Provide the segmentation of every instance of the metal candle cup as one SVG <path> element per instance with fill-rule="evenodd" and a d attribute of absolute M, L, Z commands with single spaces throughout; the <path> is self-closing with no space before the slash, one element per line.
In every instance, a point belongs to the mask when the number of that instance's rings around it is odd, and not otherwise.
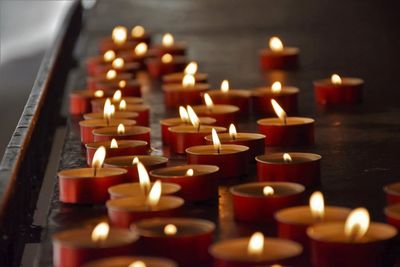
<path fill-rule="evenodd" d="M 126 183 L 113 186 L 108 189 L 108 191 L 110 195 L 110 199 L 114 199 L 130 197 L 135 197 L 139 195 L 143 195 L 143 192 L 142 187 L 139 182 L 134 182 L 136 183 Z M 162 183 L 161 187 L 161 191 L 162 195 L 175 195 L 181 190 L 181 186 L 177 184 L 171 183 Z M 151 183 L 152 187 L 154 183 Z"/>
<path fill-rule="evenodd" d="M 216 150 L 213 145 L 206 145 L 189 147 L 186 150 L 188 164 L 198 164 L 215 165 L 219 167 L 219 177 L 223 179 L 239 177 L 247 174 L 247 170 L 248 156 L 249 148 L 245 146 L 237 145 L 222 144 L 219 152 Z"/>
<path fill-rule="evenodd" d="M 145 61 L 146 66 L 149 73 L 152 78 L 160 78 L 164 75 L 172 73 L 179 72 L 183 71 L 188 63 L 186 58 L 181 56 L 174 56 L 171 62 L 165 63 L 161 61 L 161 58 L 150 58 Z"/>
<path fill-rule="evenodd" d="M 274 109 L 270 103 L 271 99 L 275 99 L 281 106 L 289 115 L 293 115 L 297 114 L 298 110 L 298 98 L 299 88 L 285 86 L 281 88 L 281 91 L 276 93 L 272 91 L 271 87 L 256 88 L 252 92 L 252 97 L 253 109 L 256 114 L 260 115 L 271 116 L 275 116 Z"/>
<path fill-rule="evenodd" d="M 176 72 L 178 73 L 173 73 L 164 75 L 162 78 L 163 85 L 164 84 L 181 84 L 185 74 L 184 72 Z M 207 83 L 208 75 L 204 73 L 197 73 L 193 74 L 195 81 L 196 85 L 198 83 Z"/>
<path fill-rule="evenodd" d="M 340 84 L 336 84 L 332 83 L 331 79 L 318 80 L 314 82 L 314 90 L 315 94 L 316 102 L 321 105 L 328 105 L 349 104 L 353 104 L 362 102 L 364 81 L 358 78 L 342 77 Z"/>
<path fill-rule="evenodd" d="M 124 85 L 122 88 L 120 85 L 121 80 L 117 80 L 110 82 L 111 81 L 104 82 L 100 82 L 96 83 L 96 90 L 103 90 L 106 92 L 110 92 L 113 94 L 116 89 L 121 90 L 123 96 L 134 97 L 141 97 L 142 95 L 142 84 L 137 80 L 133 79 L 129 79 L 127 80 L 122 80 L 126 83 Z"/>
<path fill-rule="evenodd" d="M 202 125 L 198 128 L 190 125 L 181 125 L 168 128 L 170 135 L 169 134 L 170 140 L 170 150 L 172 153 L 183 154 L 185 153 L 187 148 L 194 146 L 205 144 L 206 142 L 204 138 L 205 136 L 210 134 L 213 128 L 219 133 L 221 132 L 225 132 L 227 128 Z"/>
<path fill-rule="evenodd" d="M 94 261 L 92 261 L 82 266 L 83 267 L 126 267 L 135 262 L 143 262 L 145 265 L 145 267 L 179 267 L 176 263 L 171 260 L 164 258 L 153 257 L 137 256 L 121 256 L 119 257 L 109 257 Z"/>
<path fill-rule="evenodd" d="M 383 189 L 386 195 L 386 199 L 388 204 L 391 204 L 400 203 L 400 182 L 395 182 L 397 183 L 392 183 L 385 186 L 384 189 Z"/>
<path fill-rule="evenodd" d="M 85 263 L 105 257 L 128 255 L 136 252 L 136 242 L 138 238 L 137 234 L 131 231 L 124 229 L 111 228 L 107 238 L 99 243 L 92 241 L 91 234 L 92 229 L 82 228 L 78 229 L 67 230 L 54 234 L 52 238 L 53 242 L 53 263 L 55 267 L 72 267 L 81 266 Z"/>
<path fill-rule="evenodd" d="M 251 93 L 247 90 L 233 89 L 229 89 L 229 91 L 225 92 L 222 91 L 218 89 L 219 90 L 212 90 L 208 91 L 208 93 L 211 97 L 214 103 L 218 105 L 220 104 L 223 105 L 230 105 L 238 107 L 240 109 L 241 115 L 245 116 L 249 114 L 250 97 Z"/>
<path fill-rule="evenodd" d="M 60 201 L 66 203 L 93 204 L 102 204 L 108 200 L 108 188 L 111 186 L 127 182 L 128 180 L 126 170 L 119 168 L 100 168 L 96 170 L 93 168 L 80 168 L 78 169 L 73 169 L 63 170 L 58 173 L 59 181 Z"/>
<path fill-rule="evenodd" d="M 155 180 L 160 180 L 163 182 L 175 183 L 181 186 L 181 190 L 178 195 L 186 201 L 195 202 L 218 198 L 218 177 L 219 167 L 212 165 L 185 165 L 181 166 L 176 166 L 156 169 L 150 172 L 150 177 Z M 187 172 L 189 169 L 193 169 L 193 174 L 188 176 Z"/>
<path fill-rule="evenodd" d="M 176 108 L 180 106 L 193 105 L 197 105 L 201 104 L 202 100 L 202 95 L 209 89 L 209 85 L 205 83 L 199 83 L 201 84 L 196 84 L 192 86 L 185 87 L 181 84 L 167 84 L 162 86 L 164 94 L 164 103 L 167 108 Z"/>
<path fill-rule="evenodd" d="M 133 156 L 124 156 L 109 158 L 105 159 L 104 167 L 109 168 L 107 167 L 115 168 L 113 167 L 123 168 L 127 170 L 130 181 L 137 182 L 139 181 L 139 178 L 137 169 L 137 165 L 132 163 L 135 157 L 137 157 L 141 163 L 145 166 L 147 171 L 154 170 L 154 169 L 166 167 L 168 162 L 168 158 L 160 156 L 156 156 L 150 155 L 147 156 L 141 155 Z"/>
<path fill-rule="evenodd" d="M 197 106 L 193 106 L 193 110 L 195 111 L 198 116 L 207 116 L 216 119 L 216 125 L 220 125 L 225 127 L 230 125 L 231 123 L 235 123 L 239 118 L 240 113 L 239 112 L 239 108 L 235 106 L 231 105 L 213 105 L 212 107 L 208 107 L 205 105 L 199 105 Z"/>
<path fill-rule="evenodd" d="M 106 74 L 104 74 L 92 77 L 87 77 L 86 80 L 88 90 L 102 90 L 98 88 L 99 83 L 100 84 L 104 84 L 117 85 L 120 80 L 127 80 L 134 79 L 134 75 L 131 73 L 117 73 L 117 75 L 112 79 L 107 79 Z M 117 87 L 118 86 L 114 87 L 117 88 Z"/>
<path fill-rule="evenodd" d="M 295 47 L 284 47 L 282 51 L 274 51 L 270 49 L 264 49 L 260 50 L 260 66 L 263 71 L 267 71 L 273 69 L 294 69 L 298 67 L 298 59 L 300 50 Z"/>
<path fill-rule="evenodd" d="M 119 104 L 122 99 L 125 100 L 125 101 L 127 105 L 132 105 L 143 104 L 143 99 L 138 97 L 125 97 L 125 96 L 121 98 L 121 100 L 115 101 L 114 102 L 113 98 L 110 98 L 111 104 L 115 105 L 117 108 Z M 106 99 L 102 98 L 104 99 L 96 99 L 91 101 L 91 106 L 92 112 L 103 112 L 104 107 L 106 100 Z"/>
<path fill-rule="evenodd" d="M 100 128 L 93 130 L 94 142 L 100 141 L 109 141 L 113 139 L 120 140 L 139 140 L 146 141 L 148 145 L 149 149 L 150 147 L 150 128 L 141 126 L 126 126 L 125 128 L 125 132 L 121 134 L 117 132 L 117 127 L 110 127 Z"/>
<path fill-rule="evenodd" d="M 297 205 L 304 202 L 304 186 L 295 183 L 281 182 L 273 182 L 267 183 L 247 183 L 231 187 L 230 190 L 232 196 L 233 210 L 235 219 L 241 221 L 262 223 L 265 222 L 274 222 L 274 213 L 279 210 L 289 207 Z M 273 194 L 267 195 L 264 194 L 263 189 L 267 186 L 273 188 Z"/>
<path fill-rule="evenodd" d="M 169 258 L 175 261 L 181 266 L 210 266 L 212 260 L 208 252 L 208 248 L 212 244 L 215 228 L 215 224 L 209 221 L 199 219 L 177 218 L 156 218 L 140 221 L 131 227 L 140 234 L 140 243 L 142 251 L 145 255 L 154 255 Z M 177 230 L 175 234 L 169 234 L 165 233 L 165 227 L 172 224 Z"/>
<path fill-rule="evenodd" d="M 268 146 L 293 146 L 314 145 L 314 120 L 310 118 L 296 117 L 287 117 L 285 125 L 279 118 L 267 118 L 261 119 L 257 121 L 259 130 L 259 132 L 267 136 L 265 144 Z"/>
<path fill-rule="evenodd" d="M 387 206 L 384 210 L 385 216 L 388 223 L 394 226 L 398 229 L 400 230 L 400 203 L 396 203 L 398 204 L 394 204 Z"/>
<path fill-rule="evenodd" d="M 264 155 L 256 156 L 257 166 L 257 177 L 259 181 L 270 181 L 293 182 L 307 186 L 320 184 L 320 175 L 321 177 L 320 164 L 321 156 L 317 154 L 294 152 L 288 152 L 291 158 L 291 161 L 285 161 L 283 157 L 284 153 L 275 153 Z"/>

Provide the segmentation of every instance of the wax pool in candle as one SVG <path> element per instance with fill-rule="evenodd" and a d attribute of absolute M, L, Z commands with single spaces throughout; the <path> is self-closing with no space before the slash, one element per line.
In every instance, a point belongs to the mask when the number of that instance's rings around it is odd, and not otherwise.
<path fill-rule="evenodd" d="M 316 101 L 319 104 L 324 105 L 347 104 L 351 104 L 358 103 L 362 101 L 363 89 L 364 81 L 358 78 L 342 77 L 336 74 L 333 74 L 330 79 L 326 79 L 318 80 L 314 82 L 314 89 Z"/>
<path fill-rule="evenodd" d="M 176 166 L 156 169 L 150 172 L 150 176 L 155 179 L 165 182 L 174 183 L 180 185 L 182 188 L 179 194 L 185 201 L 202 201 L 212 199 L 216 199 L 218 196 L 218 175 L 219 167 L 212 165 L 183 165 L 181 166 Z"/>
<path fill-rule="evenodd" d="M 232 197 L 233 208 L 235 219 L 242 221 L 255 222 L 272 222 L 274 213 L 279 210 L 285 208 L 297 205 L 303 202 L 304 198 L 304 186 L 295 183 L 281 182 L 273 182 L 267 183 L 248 183 L 235 186 L 230 189 Z"/>
<path fill-rule="evenodd" d="M 187 60 L 185 57 L 181 56 L 173 56 L 170 54 L 166 54 L 159 58 L 160 57 L 146 59 L 145 62 L 148 71 L 151 77 L 156 78 L 160 78 L 164 75 L 177 72 L 180 72 L 184 70 L 186 65 L 187 65 Z"/>
<path fill-rule="evenodd" d="M 54 234 L 52 238 L 53 242 L 53 265 L 59 267 L 72 267 L 81 266 L 85 263 L 101 258 L 105 255 L 109 257 L 127 255 L 134 253 L 136 249 L 136 242 L 139 236 L 134 232 L 124 229 L 112 228 L 108 230 L 105 228 L 102 236 L 96 237 L 91 228 L 81 228 L 75 229 L 67 230 Z M 93 238 L 97 238 L 94 242 Z"/>
<path fill-rule="evenodd" d="M 289 152 L 287 153 L 275 153 L 257 156 L 256 158 L 257 164 L 257 176 L 259 181 L 275 181 L 296 182 L 307 186 L 320 184 L 320 164 L 321 156 L 317 154 L 294 152 Z"/>
<path fill-rule="evenodd" d="M 386 199 L 389 204 L 391 204 L 400 203 L 400 182 L 395 182 L 397 183 L 392 183 L 387 185 L 384 187 L 384 191 L 386 194 Z"/>
<path fill-rule="evenodd" d="M 139 140 L 146 141 L 150 147 L 150 128 L 141 126 L 128 126 L 124 127 L 125 131 L 119 131 L 119 127 L 108 127 L 100 128 L 93 130 L 94 141 L 108 141 L 114 138 L 118 140 Z"/>
<path fill-rule="evenodd" d="M 144 254 L 153 255 L 169 258 L 174 260 L 182 266 L 187 266 L 210 265 L 211 260 L 208 249 L 213 241 L 213 236 L 215 229 L 214 223 L 204 220 L 198 219 L 176 218 L 155 218 L 138 222 L 132 227 L 139 232 L 141 245 Z"/>
<path fill-rule="evenodd" d="M 132 257 L 134 256 L 122 256 L 118 257 L 109 257 L 90 262 L 82 266 L 83 267 L 141 267 L 179 267 L 176 263 L 171 260 L 164 258 L 152 257 L 138 256 Z"/>
<path fill-rule="evenodd" d="M 108 191 L 110 195 L 110 199 L 124 198 L 129 197 L 135 197 L 143 194 L 143 192 L 142 185 L 138 182 L 134 182 L 136 183 L 126 183 L 113 186 L 108 189 Z M 181 190 L 181 186 L 177 184 L 173 183 L 169 183 L 163 182 L 161 188 L 162 186 L 162 195 L 173 195 L 177 194 Z M 150 187 L 154 185 L 154 183 L 150 183 Z"/>
<path fill-rule="evenodd" d="M 260 50 L 260 65 L 262 70 L 267 71 L 273 69 L 293 69 L 297 67 L 298 63 L 299 49 L 295 47 L 284 47 L 283 43 L 279 38 L 275 36 L 269 39 L 269 48 L 264 49 Z"/>
<path fill-rule="evenodd" d="M 102 90 L 105 88 L 99 88 L 98 85 L 101 84 L 107 84 L 107 83 L 113 86 L 115 85 L 114 89 L 115 88 L 117 88 L 117 85 L 119 81 L 124 80 L 129 80 L 134 79 L 134 75 L 131 73 L 118 73 L 114 70 L 112 69 L 107 72 L 107 73 L 91 77 L 87 77 L 86 82 L 87 82 L 87 86 L 89 90 Z"/>
<path fill-rule="evenodd" d="M 108 121 L 104 119 L 91 119 L 87 120 L 79 121 L 81 141 L 83 145 L 89 143 L 94 142 L 93 130 L 98 128 L 111 127 L 116 127 L 121 123 L 127 126 L 131 126 L 136 125 L 136 121 L 134 120 L 122 119 L 112 119 Z"/>

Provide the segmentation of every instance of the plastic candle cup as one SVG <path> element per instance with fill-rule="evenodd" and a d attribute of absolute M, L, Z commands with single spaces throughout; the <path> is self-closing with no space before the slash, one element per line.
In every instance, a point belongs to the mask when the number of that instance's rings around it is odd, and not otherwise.
<path fill-rule="evenodd" d="M 150 107 L 149 105 L 141 104 L 129 104 L 129 102 L 126 106 L 126 112 L 130 112 L 137 113 L 138 115 L 138 117 L 136 119 L 138 125 L 143 126 L 149 126 L 150 116 Z"/>
<path fill-rule="evenodd" d="M 269 39 L 269 48 L 267 48 L 260 50 L 260 66 L 263 71 L 267 71 L 273 69 L 294 69 L 298 67 L 298 59 L 300 50 L 296 47 L 284 47 L 283 43 L 279 38 L 275 36 Z"/>

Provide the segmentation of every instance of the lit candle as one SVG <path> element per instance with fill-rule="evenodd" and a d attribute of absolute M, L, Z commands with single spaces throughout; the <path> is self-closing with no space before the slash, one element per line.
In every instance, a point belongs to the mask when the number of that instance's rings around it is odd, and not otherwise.
<path fill-rule="evenodd" d="M 99 65 L 109 64 L 110 63 L 116 58 L 116 54 L 115 51 L 111 50 L 107 50 L 101 55 L 93 57 L 91 57 L 86 60 L 86 70 L 89 76 L 94 76 L 96 70 Z"/>
<path fill-rule="evenodd" d="M 260 50 L 260 66 L 263 71 L 267 71 L 273 69 L 292 69 L 297 67 L 298 63 L 299 49 L 295 47 L 285 47 L 282 42 L 278 37 L 274 36 L 269 39 L 269 48 L 264 49 Z"/>
<path fill-rule="evenodd" d="M 125 126 L 122 124 L 120 124 L 116 127 L 110 127 L 98 128 L 93 130 L 94 142 L 103 141 L 110 141 L 114 138 L 118 140 L 140 140 L 148 142 L 148 147 L 150 147 L 150 128 L 142 126 Z"/>
<path fill-rule="evenodd" d="M 112 40 L 113 40 L 115 44 L 120 45 L 124 44 L 126 42 L 127 38 L 127 28 L 122 26 L 118 26 L 114 28 L 112 32 Z"/>
<path fill-rule="evenodd" d="M 383 189 L 386 195 L 386 199 L 388 204 L 393 204 L 400 203 L 400 182 L 394 182 L 396 183 L 392 183 L 385 186 L 384 187 Z"/>
<path fill-rule="evenodd" d="M 95 76 L 87 76 L 86 81 L 88 90 L 93 90 L 91 91 L 100 90 L 109 91 L 114 90 L 118 88 L 118 83 L 122 80 L 135 81 L 134 79 L 136 74 L 135 73 L 138 69 L 138 65 L 134 62 L 133 66 L 127 65 L 131 72 L 122 72 L 126 70 L 122 70 L 110 69 L 110 65 L 103 66 L 99 66 L 96 70 Z"/>
<path fill-rule="evenodd" d="M 99 45 L 99 50 L 102 54 L 103 53 L 108 50 L 113 50 L 119 54 L 120 53 L 132 49 L 138 41 L 138 40 L 133 39 L 133 37 L 129 35 L 128 30 L 126 27 L 122 26 L 116 26 L 112 31 L 111 36 L 100 40 Z"/>
<path fill-rule="evenodd" d="M 119 107 L 121 100 L 125 100 L 126 104 L 133 105 L 138 105 L 143 104 L 143 99 L 139 97 L 126 96 L 122 97 L 122 90 L 116 90 L 113 95 L 113 96 L 110 100 L 111 104 L 115 105 L 115 106 Z M 91 108 L 93 112 L 99 112 L 103 110 L 104 108 L 105 103 L 107 100 L 103 98 L 104 99 L 95 99 L 91 101 Z"/>
<path fill-rule="evenodd" d="M 131 30 L 130 39 L 138 43 L 144 43 L 147 45 L 151 44 L 151 38 L 150 34 L 147 33 L 144 27 L 140 25 L 135 25 Z"/>
<path fill-rule="evenodd" d="M 148 58 L 145 62 L 147 69 L 149 73 L 152 78 L 158 79 L 165 75 L 178 72 L 182 72 L 187 64 L 187 60 L 184 56 L 174 55 L 169 53 L 165 53 L 159 57 L 152 58 Z"/>
<path fill-rule="evenodd" d="M 118 257 L 108 257 L 98 260 L 90 262 L 81 267 L 179 267 L 176 263 L 171 260 L 164 258 L 153 257 L 137 256 L 122 256 Z"/>
<path fill-rule="evenodd" d="M 186 45 L 183 43 L 179 43 L 175 42 L 173 35 L 169 33 L 167 33 L 163 35 L 162 39 L 162 43 L 161 45 L 155 46 L 155 50 L 156 54 L 160 57 L 166 54 L 170 54 L 176 56 L 184 56 L 186 52 Z"/>
<path fill-rule="evenodd" d="M 172 83 L 173 84 L 177 84 L 181 83 L 184 77 L 184 76 L 188 74 L 193 75 L 194 78 L 196 83 L 207 83 L 208 75 L 204 73 L 199 73 L 198 70 L 198 64 L 193 61 L 188 63 L 183 72 L 178 72 L 164 75 L 162 79 L 163 83 L 164 84 L 168 84 Z"/>
<path fill-rule="evenodd" d="M 105 97 L 110 96 L 110 92 L 105 92 L 102 90 L 91 91 L 89 90 L 81 90 L 77 91 L 73 91 L 69 96 L 69 113 L 72 115 L 80 115 L 91 112 L 91 106 L 90 104 L 91 100 L 96 99 L 101 99 Z"/>

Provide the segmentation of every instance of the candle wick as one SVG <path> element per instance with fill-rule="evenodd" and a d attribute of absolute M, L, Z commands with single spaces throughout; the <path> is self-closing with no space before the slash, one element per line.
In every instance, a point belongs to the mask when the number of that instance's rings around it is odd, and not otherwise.
<path fill-rule="evenodd" d="M 109 126 L 109 119 L 110 118 L 106 117 L 106 125 Z"/>
<path fill-rule="evenodd" d="M 220 154 L 220 147 L 217 148 L 217 153 Z"/>
<path fill-rule="evenodd" d="M 97 169 L 98 168 L 94 167 L 94 174 L 93 172 L 94 176 L 95 177 L 96 177 L 97 171 Z"/>
<path fill-rule="evenodd" d="M 283 118 L 283 124 L 286 125 L 287 123 L 287 118 L 286 114 Z"/>
<path fill-rule="evenodd" d="M 197 132 L 201 131 L 200 130 L 200 128 L 201 124 L 199 123 L 197 128 Z"/>

